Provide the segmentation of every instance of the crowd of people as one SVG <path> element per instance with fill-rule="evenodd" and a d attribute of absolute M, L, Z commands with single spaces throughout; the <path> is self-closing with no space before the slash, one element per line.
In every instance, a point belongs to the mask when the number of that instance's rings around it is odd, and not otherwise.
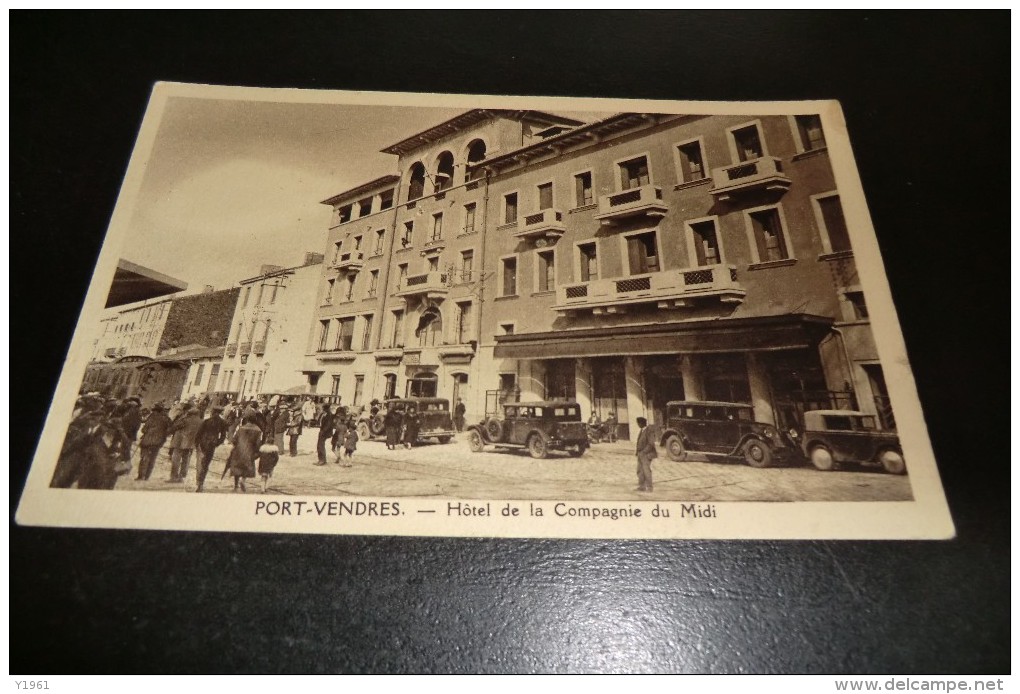
<path fill-rule="evenodd" d="M 292 457 L 298 456 L 298 440 L 306 426 L 314 424 L 319 427 L 319 461 L 325 465 L 323 437 L 330 442 L 338 464 L 349 467 L 357 446 L 356 415 L 339 406 L 321 406 L 310 400 L 277 396 L 261 401 L 256 399 L 214 407 L 208 398 L 178 401 L 168 408 L 162 402 L 145 409 L 138 397 L 106 398 L 97 393 L 85 393 L 76 403 L 50 484 L 56 488 L 115 489 L 118 480 L 134 469 L 133 460 L 137 460 L 136 481 L 149 481 L 160 453 L 165 447 L 171 462 L 168 483 L 179 484 L 185 482 L 194 455 L 196 491 L 202 493 L 216 450 L 229 441 L 232 446 L 220 478 L 233 477 L 235 491 L 247 491 L 245 481 L 259 477 L 264 492 L 284 450 Z"/>

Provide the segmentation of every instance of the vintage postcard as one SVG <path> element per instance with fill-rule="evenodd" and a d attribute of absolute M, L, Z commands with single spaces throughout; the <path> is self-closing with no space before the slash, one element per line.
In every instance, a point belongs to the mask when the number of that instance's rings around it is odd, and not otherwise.
<path fill-rule="evenodd" d="M 308 91 L 158 84 L 153 93 L 16 517 L 27 525 L 342 534 L 613 538 L 949 538 L 954 533 L 840 107 L 837 102 L 721 103 Z"/>

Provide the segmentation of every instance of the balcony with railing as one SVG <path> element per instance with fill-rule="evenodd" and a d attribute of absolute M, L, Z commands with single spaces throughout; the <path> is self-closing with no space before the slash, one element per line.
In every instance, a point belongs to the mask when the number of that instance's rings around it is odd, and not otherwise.
<path fill-rule="evenodd" d="M 638 216 L 663 217 L 669 209 L 663 199 L 662 189 L 658 186 L 650 185 L 643 185 L 615 193 L 599 196 L 598 207 L 598 213 L 593 216 L 604 224 L 611 224 L 619 220 Z"/>
<path fill-rule="evenodd" d="M 266 348 L 266 340 L 261 340 L 253 343 L 252 352 L 257 355 L 264 355 Z"/>
<path fill-rule="evenodd" d="M 231 343 L 226 345 L 225 356 L 228 357 L 233 357 L 237 354 L 238 348 L 238 343 Z"/>
<path fill-rule="evenodd" d="M 245 343 L 240 343 L 239 348 L 239 354 L 247 354 L 251 352 L 252 342 L 243 342 Z"/>
<path fill-rule="evenodd" d="M 714 168 L 712 172 L 713 186 L 710 190 L 711 194 L 721 201 L 726 201 L 735 195 L 747 192 L 762 190 L 784 192 L 791 186 L 792 182 L 783 172 L 782 160 L 776 157 L 766 156 L 757 159 L 723 167 Z"/>
<path fill-rule="evenodd" d="M 561 313 L 568 314 L 575 311 L 591 311 L 596 314 L 624 312 L 629 305 L 654 303 L 662 309 L 688 307 L 697 299 L 712 298 L 725 303 L 741 303 L 746 293 L 737 278 L 735 266 L 721 264 L 680 270 L 671 270 L 620 278 L 604 279 L 561 285 L 557 288 L 557 304 L 552 308 Z"/>
<path fill-rule="evenodd" d="M 365 255 L 363 251 L 351 251 L 340 254 L 334 261 L 333 266 L 341 270 L 348 271 L 358 271 L 363 267 Z"/>
<path fill-rule="evenodd" d="M 351 345 L 340 345 L 327 348 L 321 348 L 317 350 L 316 357 L 321 361 L 354 361 L 357 355 L 353 350 Z"/>
<path fill-rule="evenodd" d="M 449 291 L 447 272 L 432 271 L 424 274 L 408 276 L 401 281 L 395 293 L 398 297 L 422 296 L 432 299 L 445 297 Z"/>
<path fill-rule="evenodd" d="M 519 218 L 517 229 L 510 234 L 516 238 L 557 238 L 565 234 L 566 228 L 563 220 L 564 216 L 561 210 L 550 208 Z"/>

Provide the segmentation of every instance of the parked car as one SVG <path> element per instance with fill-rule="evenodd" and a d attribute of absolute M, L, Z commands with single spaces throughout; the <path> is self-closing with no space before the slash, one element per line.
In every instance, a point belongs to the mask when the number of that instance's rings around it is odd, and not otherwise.
<path fill-rule="evenodd" d="M 817 469 L 827 471 L 835 469 L 841 465 L 880 465 L 888 472 L 894 474 L 905 474 L 906 467 L 897 433 L 891 430 L 878 430 L 876 417 L 861 412 L 848 410 L 813 410 L 804 413 L 803 451 Z"/>
<path fill-rule="evenodd" d="M 684 461 L 689 451 L 727 458 L 742 458 L 749 466 L 762 468 L 799 459 L 802 453 L 790 434 L 782 433 L 773 425 L 754 421 L 753 408 L 750 404 L 713 401 L 673 401 L 666 404 L 666 421 L 659 441 L 672 461 Z"/>
<path fill-rule="evenodd" d="M 582 456 L 589 447 L 586 425 L 581 419 L 580 408 L 576 403 L 557 401 L 541 401 L 521 403 L 503 403 L 501 415 L 489 417 L 478 424 L 468 426 L 468 439 L 470 450 L 481 453 L 486 445 L 509 449 L 513 448 L 526 449 L 533 458 L 545 458 L 551 450 L 565 450 L 573 456 Z"/>
<path fill-rule="evenodd" d="M 448 399 L 439 398 L 409 397 L 386 399 L 379 407 L 363 411 L 358 422 L 358 433 L 361 440 L 377 439 L 385 436 L 384 415 L 391 407 L 403 412 L 412 404 L 419 415 L 420 421 L 418 442 L 434 437 L 442 444 L 448 443 L 456 433 L 453 423 Z"/>

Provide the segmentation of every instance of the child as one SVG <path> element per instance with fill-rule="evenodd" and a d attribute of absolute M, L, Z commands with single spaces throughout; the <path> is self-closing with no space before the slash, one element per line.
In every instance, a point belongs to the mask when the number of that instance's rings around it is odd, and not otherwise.
<path fill-rule="evenodd" d="M 344 438 L 344 457 L 345 461 L 342 464 L 343 467 L 352 467 L 352 463 L 347 461 L 352 458 L 355 450 L 356 450 L 358 439 L 359 439 L 357 431 L 355 427 L 350 427 L 347 431 Z"/>
<path fill-rule="evenodd" d="M 258 470 L 262 480 L 262 492 L 266 494 L 268 486 L 268 481 L 272 474 L 279 460 L 279 448 L 273 443 L 265 443 L 259 447 L 259 455 Z"/>

